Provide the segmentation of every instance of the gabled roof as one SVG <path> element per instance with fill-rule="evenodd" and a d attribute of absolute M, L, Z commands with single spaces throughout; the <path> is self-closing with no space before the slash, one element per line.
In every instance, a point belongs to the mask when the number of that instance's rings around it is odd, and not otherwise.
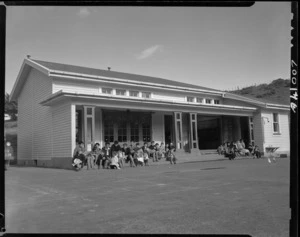
<path fill-rule="evenodd" d="M 159 84 L 165 84 L 173 86 L 194 88 L 220 92 L 220 90 L 213 89 L 196 85 L 189 84 L 171 80 L 160 78 L 134 74 L 114 71 L 109 70 L 97 69 L 86 67 L 64 64 L 30 59 L 33 61 L 51 70 L 61 71 L 66 72 L 77 73 L 91 75 L 96 76 L 100 76 L 116 78 L 145 82 Z"/>
<path fill-rule="evenodd" d="M 10 100 L 17 100 L 17 97 L 22 87 L 25 82 L 30 69 L 32 67 L 40 71 L 49 76 L 53 73 L 66 74 L 76 74 L 81 75 L 83 79 L 87 76 L 91 76 L 98 79 L 96 80 L 101 80 L 101 77 L 105 78 L 109 78 L 111 80 L 115 79 L 126 80 L 136 82 L 143 84 L 153 85 L 158 86 L 162 88 L 170 87 L 171 88 L 179 88 L 190 91 L 197 90 L 201 91 L 202 90 L 208 93 L 215 93 L 223 96 L 229 98 L 246 102 L 257 105 L 261 107 L 269 108 L 281 106 L 280 107 L 288 108 L 289 106 L 281 104 L 269 102 L 260 99 L 243 96 L 238 95 L 210 88 L 190 84 L 166 79 L 134 74 L 92 68 L 59 63 L 43 61 L 39 60 L 31 59 L 24 59 L 24 60 L 19 73 L 10 97 Z"/>

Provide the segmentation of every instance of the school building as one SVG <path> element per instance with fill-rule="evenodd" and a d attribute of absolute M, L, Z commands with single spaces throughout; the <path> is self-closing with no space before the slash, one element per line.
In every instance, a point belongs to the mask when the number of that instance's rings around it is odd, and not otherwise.
<path fill-rule="evenodd" d="M 201 161 L 201 157 L 207 150 L 216 150 L 220 144 L 227 141 L 231 142 L 243 138 L 246 143 L 255 142 L 263 152 L 267 146 L 279 146 L 278 152 L 289 156 L 290 150 L 290 110 L 289 105 L 270 103 L 200 86 L 165 79 L 113 71 L 109 68 L 104 70 L 36 60 L 29 57 L 24 60 L 11 94 L 11 100 L 18 102 L 18 165 L 33 165 L 50 167 L 71 168 L 72 153 L 78 140 L 84 141 L 87 149 L 91 149 L 92 143 L 99 142 L 102 147 L 105 142 L 112 142 L 117 140 L 121 143 L 133 141 L 142 143 L 151 141 L 168 143 L 172 142 L 176 145 L 178 156 L 197 155 Z"/>

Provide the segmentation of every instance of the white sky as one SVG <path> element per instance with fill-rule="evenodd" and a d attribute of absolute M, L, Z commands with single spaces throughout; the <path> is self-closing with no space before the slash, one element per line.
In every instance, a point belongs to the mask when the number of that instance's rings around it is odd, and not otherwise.
<path fill-rule="evenodd" d="M 282 78 L 289 78 L 290 66 L 291 2 L 258 2 L 249 8 L 183 7 L 35 7 L 7 6 L 6 61 L 6 80 L 5 91 L 10 93 L 24 59 L 28 53 L 35 59 L 105 69 L 110 66 L 110 70 L 164 78 L 217 89 L 225 90 L 257 84 L 270 82 L 275 79 Z"/>

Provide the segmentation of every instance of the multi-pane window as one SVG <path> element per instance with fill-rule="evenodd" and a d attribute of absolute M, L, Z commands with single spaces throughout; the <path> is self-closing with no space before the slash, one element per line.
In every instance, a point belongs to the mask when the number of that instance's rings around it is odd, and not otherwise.
<path fill-rule="evenodd" d="M 129 91 L 129 95 L 133 97 L 138 97 L 139 92 L 137 91 Z"/>
<path fill-rule="evenodd" d="M 205 99 L 206 104 L 211 104 L 211 99 Z"/>
<path fill-rule="evenodd" d="M 138 121 L 134 121 L 133 123 L 133 120 L 130 124 L 130 137 L 131 141 L 138 142 L 139 140 L 139 125 Z"/>
<path fill-rule="evenodd" d="M 102 88 L 102 93 L 107 94 L 111 94 L 112 92 L 112 88 Z"/>
<path fill-rule="evenodd" d="M 142 98 L 150 98 L 150 92 L 142 92 Z"/>
<path fill-rule="evenodd" d="M 187 97 L 187 102 L 194 102 L 194 97 Z"/>
<path fill-rule="evenodd" d="M 203 103 L 203 98 L 197 97 L 197 103 Z"/>
<path fill-rule="evenodd" d="M 113 121 L 109 120 L 104 120 L 104 138 L 105 142 L 114 142 L 114 126 Z"/>
<path fill-rule="evenodd" d="M 279 122 L 278 113 L 273 113 L 273 132 L 275 133 L 279 133 L 280 132 L 279 127 Z"/>
<path fill-rule="evenodd" d="M 142 126 L 142 131 L 143 141 L 146 142 L 150 142 L 151 140 L 151 134 L 150 123 L 143 123 Z"/>
<path fill-rule="evenodd" d="M 214 100 L 214 104 L 220 104 L 220 101 L 218 100 Z"/>
<path fill-rule="evenodd" d="M 123 142 L 127 141 L 127 123 L 124 119 L 123 121 L 119 121 L 118 124 L 118 140 L 119 142 Z"/>
<path fill-rule="evenodd" d="M 116 89 L 116 95 L 124 95 L 122 96 L 126 95 L 126 90 L 120 89 Z"/>

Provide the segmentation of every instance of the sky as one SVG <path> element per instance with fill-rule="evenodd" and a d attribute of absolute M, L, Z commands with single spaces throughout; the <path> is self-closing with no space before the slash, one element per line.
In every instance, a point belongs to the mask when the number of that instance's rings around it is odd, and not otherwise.
<path fill-rule="evenodd" d="M 116 7 L 33 6 L 8 6 L 6 24 L 6 76 L 5 91 L 10 94 L 24 59 L 29 54 L 32 59 L 103 69 L 110 67 L 112 71 L 116 71 L 163 78 L 221 90 L 229 90 L 264 83 L 269 83 L 275 79 L 281 78 L 285 79 L 290 78 L 291 2 L 257 2 L 251 7 L 240 8 L 236 7 Z"/>

